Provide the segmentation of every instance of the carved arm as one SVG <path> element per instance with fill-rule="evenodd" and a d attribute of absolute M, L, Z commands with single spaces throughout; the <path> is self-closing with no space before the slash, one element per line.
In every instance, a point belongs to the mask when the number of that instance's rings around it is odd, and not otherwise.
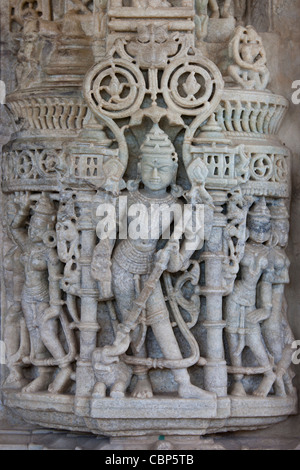
<path fill-rule="evenodd" d="M 259 289 L 259 293 L 260 301 L 261 308 L 255 310 L 247 315 L 246 319 L 251 323 L 255 324 L 260 323 L 266 320 L 271 316 L 272 310 L 272 284 L 269 282 L 263 280 L 260 285 Z"/>
<path fill-rule="evenodd" d="M 62 278 L 61 268 L 61 264 L 56 253 L 52 248 L 48 256 L 48 276 L 49 286 L 50 308 L 46 309 L 44 313 L 43 322 L 56 318 L 60 315 L 62 306 L 64 302 L 61 297 L 61 291 L 59 283 Z"/>
<path fill-rule="evenodd" d="M 19 210 L 16 214 L 9 228 L 11 235 L 13 239 L 24 253 L 26 246 L 28 238 L 27 231 L 25 224 L 30 212 L 30 197 L 28 193 L 24 193 L 15 201 L 19 206 Z"/>

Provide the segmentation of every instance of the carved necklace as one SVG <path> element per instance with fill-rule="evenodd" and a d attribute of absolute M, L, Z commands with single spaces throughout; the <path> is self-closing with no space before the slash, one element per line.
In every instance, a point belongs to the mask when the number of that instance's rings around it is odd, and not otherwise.
<path fill-rule="evenodd" d="M 139 202 L 142 203 L 148 207 L 151 207 L 151 205 L 158 204 L 166 204 L 171 205 L 176 202 L 176 198 L 171 194 L 167 193 L 164 197 L 159 198 L 147 196 L 139 191 L 135 191 L 131 193 L 131 194 L 134 200 Z"/>

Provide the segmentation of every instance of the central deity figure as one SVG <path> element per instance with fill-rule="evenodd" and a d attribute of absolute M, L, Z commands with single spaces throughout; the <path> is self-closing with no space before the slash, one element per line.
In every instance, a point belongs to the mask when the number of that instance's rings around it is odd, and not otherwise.
<path fill-rule="evenodd" d="M 185 398 L 196 398 L 213 397 L 212 393 L 206 392 L 191 384 L 189 374 L 186 367 L 180 365 L 183 358 L 170 321 L 169 314 L 161 284 L 159 279 L 164 270 L 174 273 L 185 269 L 194 250 L 190 250 L 187 233 L 180 246 L 179 240 L 171 237 L 166 247 L 159 251 L 157 246 L 163 230 L 160 222 L 159 235 L 156 239 L 151 238 L 151 226 L 148 227 L 148 237 L 134 238 L 129 237 L 125 240 L 121 240 L 114 250 L 111 269 L 112 275 L 112 289 L 121 321 L 117 329 L 114 345 L 104 347 L 102 353 L 102 363 L 111 364 L 118 361 L 119 357 L 125 353 L 130 345 L 135 361 L 133 373 L 138 378 L 132 396 L 140 398 L 149 398 L 153 396 L 152 386 L 148 374 L 149 368 L 146 364 L 147 354 L 145 339 L 145 329 L 151 326 L 154 335 L 165 359 L 175 364 L 174 368 L 170 367 L 179 386 L 178 391 L 179 396 Z M 142 154 L 138 166 L 138 178 L 134 188 L 129 191 L 128 211 L 132 204 L 142 204 L 150 214 L 151 207 L 173 206 L 178 200 L 174 191 L 179 188 L 175 185 L 178 165 L 178 160 L 174 147 L 165 133 L 155 124 L 146 139 L 141 149 Z M 137 299 L 147 288 L 149 293 L 145 302 L 145 308 L 134 314 Z M 165 265 L 154 281 L 153 275 L 161 259 L 160 254 L 168 252 Z M 200 247 L 203 242 L 200 238 L 195 241 Z M 175 220 L 171 213 L 170 225 Z M 139 189 L 139 182 L 143 183 L 143 188 Z M 173 188 L 169 194 L 169 187 Z"/>

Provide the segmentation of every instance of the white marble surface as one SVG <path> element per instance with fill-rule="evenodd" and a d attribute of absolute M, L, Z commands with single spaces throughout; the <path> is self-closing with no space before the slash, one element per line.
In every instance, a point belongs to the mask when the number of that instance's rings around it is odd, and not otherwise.
<path fill-rule="evenodd" d="M 276 73 L 271 73 L 272 79 L 270 87 L 275 93 L 279 93 L 291 101 L 293 81 L 300 80 L 300 58 L 298 53 L 300 42 L 300 0 L 274 0 L 275 10 L 273 39 L 269 35 L 266 47 L 270 65 Z M 291 217 L 291 237 L 289 249 L 289 256 L 292 262 L 291 269 L 291 283 L 288 289 L 289 319 L 296 338 L 300 340 L 300 318 L 299 314 L 300 296 L 299 282 L 300 276 L 300 150 L 300 107 L 290 103 L 290 109 L 280 133 L 281 140 L 292 150 L 293 154 Z M 97 449 L 101 450 L 104 446 L 133 446 L 130 442 L 125 443 L 115 442 L 104 438 L 87 435 L 80 435 L 40 429 L 35 429 L 29 425 L 25 426 L 9 417 L 8 420 L 0 422 L 0 449 L 22 449 L 35 450 L 59 449 L 80 450 Z M 277 424 L 267 430 L 214 436 L 201 443 L 197 442 L 207 448 L 218 446 L 228 449 L 283 449 L 295 449 L 300 446 L 300 416 L 293 416 L 283 423 Z M 4 123 L 0 131 L 0 143 L 6 143 L 8 130 Z M 300 391 L 300 365 L 294 367 L 296 375 L 294 382 Z M 0 407 L 0 414 L 5 415 L 4 409 Z M 195 445 L 195 438 L 192 438 L 191 447 Z M 5 70 L 6 78 L 10 74 Z"/>

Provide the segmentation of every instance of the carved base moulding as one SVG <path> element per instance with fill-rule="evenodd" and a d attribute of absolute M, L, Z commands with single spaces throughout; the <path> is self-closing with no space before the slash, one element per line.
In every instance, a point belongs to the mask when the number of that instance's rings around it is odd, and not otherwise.
<path fill-rule="evenodd" d="M 249 430 L 263 428 L 280 422 L 287 416 L 296 413 L 297 404 L 295 399 L 269 398 L 254 399 L 250 397 L 243 399 L 236 397 L 223 397 L 218 399 L 201 401 L 193 399 L 188 400 L 160 397 L 144 400 L 145 399 L 126 398 L 118 400 L 108 399 L 91 400 L 85 403 L 86 414 L 75 413 L 76 406 L 74 397 L 64 395 L 52 397 L 45 393 L 34 394 L 22 394 L 14 392 L 4 392 L 4 403 L 27 422 L 45 427 L 83 432 L 89 431 L 95 434 L 111 436 L 130 436 L 162 434 L 167 435 L 201 435 L 240 430 Z"/>
<path fill-rule="evenodd" d="M 4 201 L 3 286 L 2 338 L 6 346 L 6 364 L 3 368 L 2 395 L 4 405 L 27 422 L 48 427 L 112 436 L 165 435 L 199 435 L 228 431 L 263 428 L 296 413 L 297 402 L 291 365 L 294 339 L 288 320 L 285 287 L 289 282 L 289 260 L 286 254 L 289 226 L 290 174 L 290 152 L 277 136 L 288 107 L 288 101 L 268 90 L 270 75 L 262 39 L 248 21 L 245 2 L 143 0 L 73 1 L 59 2 L 10 0 L 9 38 L 17 44 L 13 71 L 16 87 L 7 97 L 6 106 L 12 122 L 12 135 L 2 154 L 2 188 Z"/>

